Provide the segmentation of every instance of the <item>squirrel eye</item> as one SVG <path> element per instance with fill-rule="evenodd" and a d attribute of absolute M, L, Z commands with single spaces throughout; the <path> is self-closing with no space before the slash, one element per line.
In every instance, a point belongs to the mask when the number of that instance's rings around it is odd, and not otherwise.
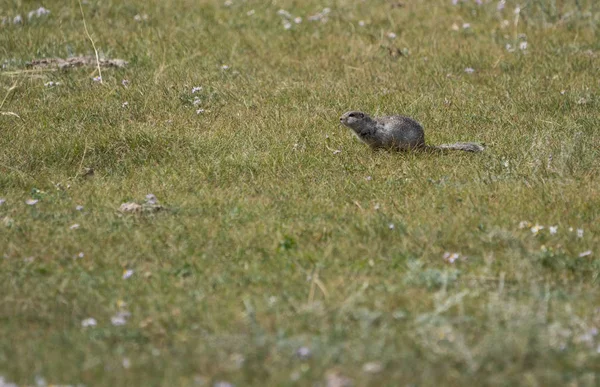
<path fill-rule="evenodd" d="M 360 113 L 359 116 L 360 118 L 364 118 L 364 114 Z"/>

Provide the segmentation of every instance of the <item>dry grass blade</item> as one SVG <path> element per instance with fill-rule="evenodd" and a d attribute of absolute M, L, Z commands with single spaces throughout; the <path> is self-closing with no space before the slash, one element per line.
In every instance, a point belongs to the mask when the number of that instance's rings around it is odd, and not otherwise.
<path fill-rule="evenodd" d="M 18 114 L 10 111 L 3 111 L 1 110 L 3 107 L 11 92 L 16 89 L 17 85 L 16 81 L 11 87 L 9 87 L 3 99 L 0 103 L 0 114 L 4 116 L 13 116 L 22 119 Z"/>
<path fill-rule="evenodd" d="M 78 0 L 80 10 L 84 26 L 84 28 L 86 35 L 90 41 L 94 50 L 97 65 L 97 69 L 99 76 L 100 83 L 103 83 L 103 80 L 101 70 L 100 61 L 97 48 L 94 41 L 89 33 L 81 0 Z"/>

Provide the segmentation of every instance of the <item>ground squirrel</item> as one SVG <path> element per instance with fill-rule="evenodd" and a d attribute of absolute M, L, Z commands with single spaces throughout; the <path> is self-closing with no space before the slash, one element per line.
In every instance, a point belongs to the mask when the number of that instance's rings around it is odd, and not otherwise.
<path fill-rule="evenodd" d="M 394 116 L 378 117 L 372 118 L 365 113 L 357 111 L 350 111 L 343 114 L 340 118 L 340 122 L 344 125 L 352 129 L 359 139 L 374 149 L 378 148 L 391 149 L 400 151 L 405 150 L 424 150 L 433 151 L 449 149 L 476 152 L 484 151 L 484 147 L 475 143 L 464 143 L 444 144 L 436 146 L 426 146 L 425 141 L 424 132 L 422 126 L 414 120 L 408 117 L 398 115 Z"/>

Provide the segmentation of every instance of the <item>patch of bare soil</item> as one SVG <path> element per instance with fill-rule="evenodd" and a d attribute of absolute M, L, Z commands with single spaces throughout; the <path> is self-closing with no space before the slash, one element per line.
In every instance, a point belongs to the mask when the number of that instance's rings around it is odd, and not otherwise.
<path fill-rule="evenodd" d="M 59 58 L 47 58 L 35 59 L 27 63 L 26 66 L 31 69 L 58 69 L 62 70 L 81 67 L 97 67 L 97 62 L 95 57 L 91 56 L 79 56 L 65 59 Z M 109 68 L 123 68 L 127 66 L 128 62 L 122 59 L 99 59 L 98 64 L 99 62 L 100 67 Z"/>

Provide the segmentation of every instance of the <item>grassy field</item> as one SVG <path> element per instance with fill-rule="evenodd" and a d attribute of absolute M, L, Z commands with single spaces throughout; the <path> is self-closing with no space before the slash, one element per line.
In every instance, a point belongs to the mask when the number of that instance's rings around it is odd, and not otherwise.
<path fill-rule="evenodd" d="M 293 1 L 82 1 L 27 1 L 0 1 L 0 235 L 0 373 L 1 383 L 133 386 L 283 386 L 596 386 L 600 384 L 600 4 L 593 0 L 458 1 Z M 476 140 L 488 147 L 481 155 L 458 152 L 443 154 L 373 152 L 339 124 L 339 115 L 348 110 L 410 115 L 423 124 L 429 144 Z M 100 58 L 127 60 L 126 68 L 102 68 L 102 81 L 94 65 L 68 70 L 32 69 L 25 63 L 38 58 L 95 55 L 92 40 Z M 132 213 L 119 211 L 124 202 L 144 203 L 152 193 L 160 205 Z M 50 11 L 31 14 L 42 5 Z"/>

